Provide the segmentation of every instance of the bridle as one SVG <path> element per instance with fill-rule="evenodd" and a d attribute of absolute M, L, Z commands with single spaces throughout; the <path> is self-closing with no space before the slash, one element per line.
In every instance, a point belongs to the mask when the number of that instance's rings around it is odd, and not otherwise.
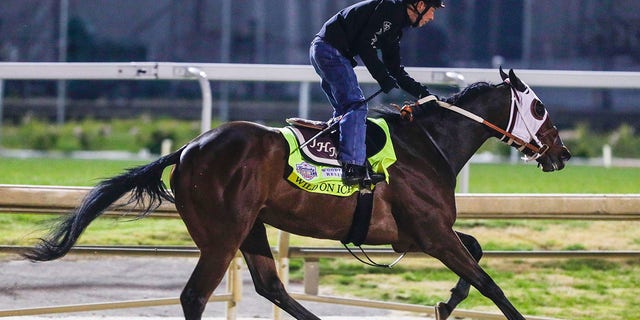
<path fill-rule="evenodd" d="M 509 79 L 505 79 L 504 83 L 509 85 L 511 93 L 511 114 L 510 119 L 519 120 L 521 121 L 511 121 L 506 130 L 501 128 L 479 116 L 471 112 L 446 102 L 437 100 L 436 97 L 431 95 L 420 99 L 412 104 L 406 104 L 401 108 L 399 108 L 402 118 L 411 121 L 413 120 L 413 109 L 427 102 L 435 100 L 440 107 L 450 110 L 482 124 L 503 135 L 500 140 L 524 153 L 523 160 L 528 161 L 536 160 L 545 154 L 549 150 L 549 146 L 541 142 L 538 136 L 543 137 L 558 131 L 555 127 L 550 128 L 539 134 L 540 126 L 536 129 L 531 128 L 530 122 L 523 118 L 525 114 L 523 102 L 524 102 L 523 95 L 531 95 L 534 97 L 529 100 L 538 99 L 527 86 L 527 91 L 521 93 L 510 84 Z M 517 129 L 528 134 L 529 141 L 533 140 L 535 144 L 526 141 L 522 138 L 513 133 L 519 123 L 523 127 Z M 539 120 L 540 124 L 547 119 L 548 115 L 545 111 L 544 119 Z M 526 154 L 528 149 L 532 155 Z"/>

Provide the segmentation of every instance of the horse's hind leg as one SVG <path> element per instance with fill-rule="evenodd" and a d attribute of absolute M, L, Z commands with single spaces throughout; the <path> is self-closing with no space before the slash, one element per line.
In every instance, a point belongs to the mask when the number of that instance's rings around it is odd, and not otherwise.
<path fill-rule="evenodd" d="M 296 301 L 287 293 L 284 286 L 278 277 L 275 263 L 269 245 L 264 224 L 260 221 L 256 221 L 251 231 L 244 241 L 240 248 L 252 277 L 255 287 L 256 292 L 270 301 L 297 319 L 319 319 Z"/>
<path fill-rule="evenodd" d="M 208 300 L 214 290 L 221 281 L 231 261 L 235 254 L 223 258 L 206 250 L 201 249 L 201 254 L 198 262 L 190 278 L 181 294 L 180 299 L 184 314 L 186 320 L 200 320 Z"/>
<path fill-rule="evenodd" d="M 436 320 L 442 320 L 447 319 L 456 306 L 467 297 L 470 289 L 470 283 L 465 280 L 460 278 L 455 287 L 451 289 L 451 298 L 445 303 L 441 302 L 436 305 Z M 480 260 L 483 254 L 482 248 L 476 239 L 472 236 L 456 231 L 461 241 L 476 261 Z"/>
<path fill-rule="evenodd" d="M 213 291 L 221 282 L 245 235 L 250 229 L 252 221 L 250 216 L 242 219 L 232 213 L 241 211 L 230 205 L 223 207 L 219 204 L 223 202 L 216 190 L 222 190 L 209 175 L 196 174 L 203 162 L 187 150 L 187 156 L 183 157 L 181 165 L 174 170 L 171 183 L 175 194 L 176 206 L 192 238 L 200 251 L 200 257 L 196 266 L 182 292 L 180 298 L 184 315 L 186 320 L 199 320 Z"/>

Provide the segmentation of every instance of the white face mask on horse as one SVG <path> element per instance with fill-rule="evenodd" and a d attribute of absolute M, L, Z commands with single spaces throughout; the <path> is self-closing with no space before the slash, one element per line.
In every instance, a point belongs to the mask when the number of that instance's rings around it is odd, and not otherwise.
<path fill-rule="evenodd" d="M 512 96 L 512 101 L 510 118 L 506 131 L 511 133 L 518 138 L 526 142 L 534 142 L 543 149 L 544 145 L 536 135 L 548 117 L 548 113 L 538 97 L 532 89 L 521 80 L 520 83 L 511 85 L 508 77 L 503 81 L 511 86 Z M 543 154 L 539 152 L 532 157 L 524 156 L 526 161 L 534 160 Z M 519 147 L 520 152 L 524 150 L 525 145 Z M 510 145 L 515 141 L 504 141 Z M 503 136 L 503 140 L 508 138 Z"/>

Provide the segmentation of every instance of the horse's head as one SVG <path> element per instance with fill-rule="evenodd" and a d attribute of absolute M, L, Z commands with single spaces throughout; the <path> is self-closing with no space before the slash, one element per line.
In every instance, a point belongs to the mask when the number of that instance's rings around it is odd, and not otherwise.
<path fill-rule="evenodd" d="M 564 162 L 570 159 L 571 155 L 569 151 L 564 145 L 555 126 L 553 124 L 544 105 L 531 88 L 518 78 L 512 69 L 507 75 L 500 67 L 500 74 L 503 81 L 510 86 L 512 93 L 512 97 L 511 116 L 506 131 L 511 133 L 516 137 L 520 139 L 524 144 L 507 137 L 503 139 L 525 154 L 525 160 L 536 160 L 544 172 L 559 170 L 564 169 Z"/>

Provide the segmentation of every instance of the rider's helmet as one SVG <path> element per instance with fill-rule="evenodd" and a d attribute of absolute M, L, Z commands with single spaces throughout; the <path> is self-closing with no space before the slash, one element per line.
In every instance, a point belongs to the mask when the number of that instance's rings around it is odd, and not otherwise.
<path fill-rule="evenodd" d="M 428 8 L 429 7 L 439 8 L 443 8 L 445 7 L 444 2 L 443 0 L 403 0 L 403 3 L 409 5 L 409 4 L 414 5 L 418 2 L 420 1 L 424 1 Z"/>
<path fill-rule="evenodd" d="M 429 10 L 432 7 L 436 9 L 445 7 L 443 0 L 402 0 L 404 4 L 412 8 L 413 11 L 417 13 L 417 18 L 411 27 L 418 27 L 419 23 L 422 18 Z M 423 11 L 418 10 L 417 2 L 423 1 L 427 5 Z"/>

